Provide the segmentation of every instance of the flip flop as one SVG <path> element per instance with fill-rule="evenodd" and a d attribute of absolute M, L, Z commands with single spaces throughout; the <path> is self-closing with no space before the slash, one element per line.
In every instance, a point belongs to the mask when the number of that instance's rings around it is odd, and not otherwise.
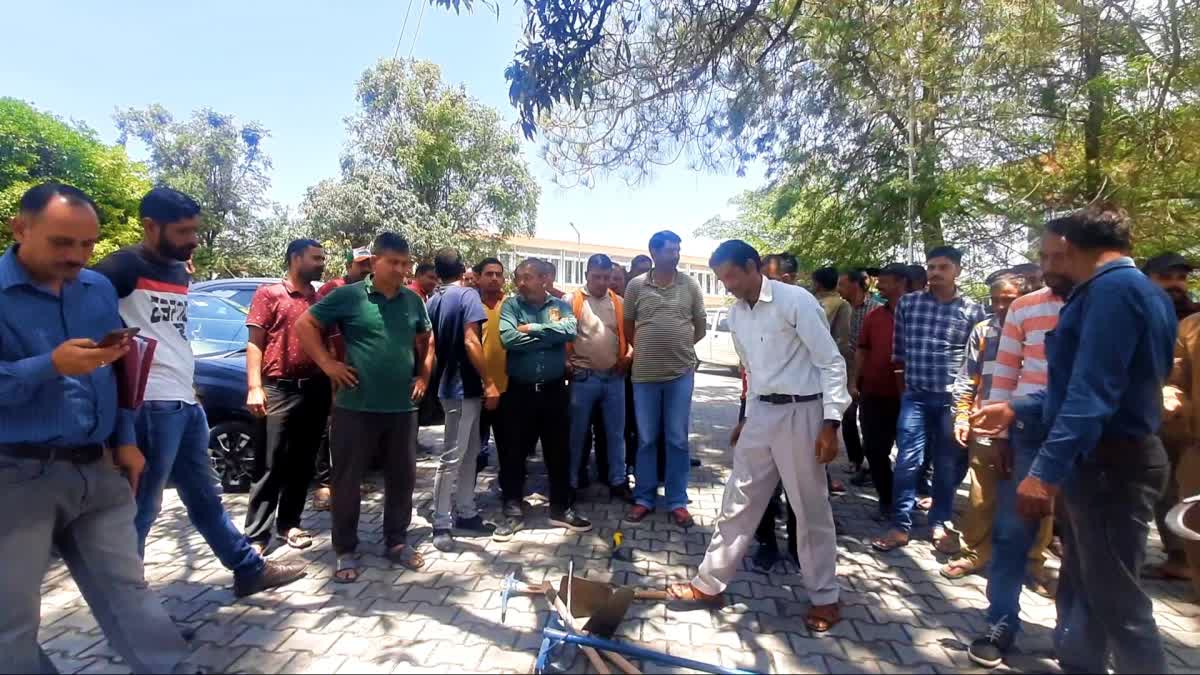
<path fill-rule="evenodd" d="M 335 573 L 333 579 L 335 583 L 344 584 L 348 584 L 356 582 L 359 578 L 361 574 L 361 568 L 357 554 L 345 554 L 337 557 Z"/>
<path fill-rule="evenodd" d="M 425 565 L 425 561 L 422 555 L 412 547 L 406 544 L 401 544 L 390 548 L 387 552 L 386 557 L 392 562 L 414 571 L 420 571 Z"/>
<path fill-rule="evenodd" d="M 314 511 L 329 511 L 331 507 L 331 495 L 327 489 L 323 488 L 319 488 L 318 490 L 314 491 L 312 499 L 312 507 Z"/>
<path fill-rule="evenodd" d="M 697 589 L 690 583 L 672 584 L 667 587 L 667 593 L 671 600 L 692 604 L 703 604 L 718 607 L 723 604 L 724 600 L 722 595 L 709 595 Z"/>
<path fill-rule="evenodd" d="M 974 574 L 982 572 L 973 562 L 966 560 L 955 560 L 945 565 L 939 570 L 939 574 L 943 577 L 950 580 L 958 580 Z"/>
<path fill-rule="evenodd" d="M 292 548 L 301 550 L 306 549 L 312 546 L 313 540 L 310 534 L 299 528 L 292 528 L 287 533 L 285 537 L 286 543 Z"/>
<path fill-rule="evenodd" d="M 805 625 L 810 631 L 820 633 L 826 632 L 841 621 L 840 612 L 840 606 L 837 604 L 829 604 L 831 605 L 812 606 L 805 618 Z"/>
<path fill-rule="evenodd" d="M 901 540 L 899 539 L 900 533 L 892 532 L 885 536 L 872 541 L 872 547 L 881 552 L 889 552 L 908 545 L 909 541 L 908 536 Z"/>

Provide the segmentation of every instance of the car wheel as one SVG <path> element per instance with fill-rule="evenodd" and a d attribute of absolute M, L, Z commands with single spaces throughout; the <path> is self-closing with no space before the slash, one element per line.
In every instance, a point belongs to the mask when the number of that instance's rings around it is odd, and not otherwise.
<path fill-rule="evenodd" d="M 219 424 L 210 430 L 210 458 L 214 471 L 220 479 L 224 491 L 232 493 L 248 492 L 253 481 L 251 474 L 255 459 L 254 428 L 246 422 L 234 421 Z"/>

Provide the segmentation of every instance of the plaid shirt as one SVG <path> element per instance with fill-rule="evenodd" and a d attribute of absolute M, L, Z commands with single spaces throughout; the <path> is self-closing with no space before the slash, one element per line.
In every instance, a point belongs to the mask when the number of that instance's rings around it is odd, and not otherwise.
<path fill-rule="evenodd" d="M 969 426 L 969 415 L 991 396 L 993 377 L 995 373 L 997 356 L 1001 340 L 1001 331 L 1003 323 L 998 316 L 994 314 L 973 328 L 968 342 L 966 356 L 953 385 L 955 426 Z"/>
<path fill-rule="evenodd" d="M 864 319 L 869 312 L 883 304 L 868 294 L 861 305 L 857 308 L 852 307 L 851 322 L 851 354 L 855 353 L 858 344 L 861 337 L 861 330 Z"/>
<path fill-rule="evenodd" d="M 960 295 L 946 303 L 939 302 L 930 292 L 915 292 L 905 295 L 900 301 L 896 312 L 893 342 L 893 362 L 904 365 L 906 390 L 915 393 L 950 393 L 956 376 L 964 361 L 967 342 L 973 327 L 987 317 L 983 306 Z"/>

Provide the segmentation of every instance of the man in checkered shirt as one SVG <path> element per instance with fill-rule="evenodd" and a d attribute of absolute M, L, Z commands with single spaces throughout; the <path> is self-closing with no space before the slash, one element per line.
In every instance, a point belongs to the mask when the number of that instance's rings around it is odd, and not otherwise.
<path fill-rule="evenodd" d="M 903 377 L 904 389 L 897 432 L 898 453 L 894 477 L 893 522 L 891 532 L 872 543 L 878 550 L 889 551 L 907 544 L 912 526 L 911 513 L 916 500 L 916 481 L 926 451 L 932 453 L 934 468 L 933 503 L 929 518 L 935 547 L 945 536 L 947 525 L 951 519 L 955 494 L 967 471 L 967 454 L 953 439 L 952 385 L 965 357 L 966 345 L 972 328 L 987 317 L 983 306 L 960 294 L 956 281 L 961 271 L 962 252 L 950 245 L 933 248 L 927 255 L 928 290 L 911 293 L 901 299 L 895 315 L 893 359 L 898 377 Z"/>

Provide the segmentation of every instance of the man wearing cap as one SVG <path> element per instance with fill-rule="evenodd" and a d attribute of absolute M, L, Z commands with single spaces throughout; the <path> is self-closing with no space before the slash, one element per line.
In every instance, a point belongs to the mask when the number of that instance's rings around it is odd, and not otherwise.
<path fill-rule="evenodd" d="M 1165 526 L 1167 513 L 1179 500 L 1176 478 L 1177 469 L 1189 443 L 1190 425 L 1187 417 L 1168 413 L 1164 418 L 1158 434 L 1166 450 L 1170 464 L 1170 475 L 1164 492 L 1155 509 L 1156 522 L 1166 557 L 1164 563 L 1148 566 L 1144 571 L 1145 575 L 1152 578 L 1185 580 L 1191 578 L 1191 570 L 1187 563 L 1184 542 Z M 1189 275 L 1195 269 L 1182 255 L 1172 252 L 1166 252 L 1147 259 L 1142 271 L 1171 298 L 1177 318 L 1181 321 L 1200 309 L 1190 298 L 1187 285 Z"/>
<path fill-rule="evenodd" d="M 346 275 L 323 284 L 317 292 L 318 301 L 322 299 L 340 287 L 360 282 L 370 274 L 372 265 L 372 255 L 369 247 L 355 247 L 346 254 Z M 319 511 L 329 510 L 331 494 L 331 456 L 328 439 L 328 423 L 326 422 L 316 460 L 314 479 L 319 485 L 313 496 L 313 509 Z M 338 360 L 344 360 L 345 350 L 339 326 L 333 326 L 330 331 L 330 341 L 331 351 Z"/>
<path fill-rule="evenodd" d="M 1195 267 L 1181 255 L 1173 252 L 1168 252 L 1153 257 L 1146 261 L 1143 271 L 1154 283 L 1165 291 L 1173 302 L 1178 320 L 1181 320 L 1200 310 L 1200 306 L 1193 302 L 1188 291 L 1188 277 Z"/>

